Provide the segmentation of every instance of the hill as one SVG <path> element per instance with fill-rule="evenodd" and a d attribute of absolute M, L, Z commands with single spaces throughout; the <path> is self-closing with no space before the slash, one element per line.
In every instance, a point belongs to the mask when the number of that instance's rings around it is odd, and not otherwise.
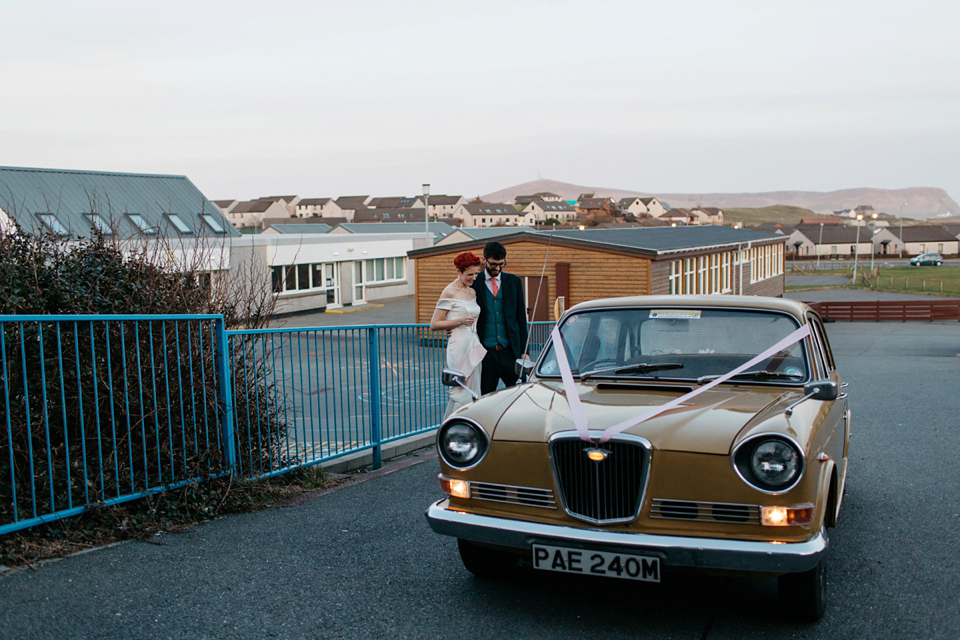
<path fill-rule="evenodd" d="M 754 226 L 767 222 L 781 223 L 785 225 L 796 225 L 804 218 L 813 218 L 818 217 L 816 213 L 808 209 L 799 207 L 778 205 L 756 208 L 724 208 L 724 224 L 730 226 L 740 221 L 745 226 Z"/>
<path fill-rule="evenodd" d="M 760 208 L 777 205 L 805 208 L 819 215 L 863 205 L 871 205 L 878 211 L 898 216 L 902 212 L 904 216 L 915 218 L 941 217 L 960 214 L 960 206 L 943 189 L 930 187 L 916 187 L 901 189 L 856 188 L 827 192 L 797 191 L 785 191 L 754 193 L 711 193 L 695 194 L 653 193 L 611 188 L 582 186 L 551 180 L 537 180 L 510 187 L 482 196 L 483 200 L 490 202 L 512 202 L 517 195 L 528 195 L 539 192 L 551 192 L 569 200 L 575 199 L 582 193 L 595 193 L 597 197 L 623 198 L 636 196 L 647 197 L 655 196 L 662 202 L 673 207 L 691 208 L 695 206 L 718 207 L 724 209 L 725 215 L 728 208 Z"/>

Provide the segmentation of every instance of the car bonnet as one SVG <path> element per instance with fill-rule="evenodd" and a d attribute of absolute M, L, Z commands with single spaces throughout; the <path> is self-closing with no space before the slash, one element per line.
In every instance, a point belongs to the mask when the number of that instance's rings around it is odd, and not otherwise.
<path fill-rule="evenodd" d="M 782 406 L 782 401 L 800 398 L 803 390 L 785 391 L 781 388 L 742 385 L 738 387 L 719 386 L 694 397 L 680 406 L 653 417 L 628 429 L 624 433 L 644 437 L 657 449 L 695 452 L 722 455 L 729 453 L 732 443 L 747 425 L 765 418 L 764 413 L 774 411 L 773 405 Z M 493 433 L 494 441 L 544 442 L 555 433 L 577 430 L 560 382 L 542 381 L 528 386 L 501 416 Z M 638 415 L 647 409 L 662 405 L 689 391 L 691 387 L 666 385 L 636 388 L 623 385 L 578 385 L 577 386 L 589 430 L 602 430 Z"/>

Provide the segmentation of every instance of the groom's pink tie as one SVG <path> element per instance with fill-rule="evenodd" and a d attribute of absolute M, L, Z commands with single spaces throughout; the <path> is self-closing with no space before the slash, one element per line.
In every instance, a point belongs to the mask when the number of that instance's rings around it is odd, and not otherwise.
<path fill-rule="evenodd" d="M 491 282 L 493 297 L 494 295 L 495 298 L 498 293 L 498 280 L 494 277 Z"/>

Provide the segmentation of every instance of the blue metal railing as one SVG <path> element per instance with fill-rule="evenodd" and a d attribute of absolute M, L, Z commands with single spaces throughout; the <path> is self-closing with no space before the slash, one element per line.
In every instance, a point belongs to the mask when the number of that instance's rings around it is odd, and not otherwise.
<path fill-rule="evenodd" d="M 448 390 L 438 382 L 445 358 L 443 334 L 421 325 L 394 325 L 225 331 L 222 315 L 121 315 L 51 316 L 0 316 L 0 363 L 3 373 L 0 431 L 0 534 L 78 514 L 93 507 L 121 503 L 209 477 L 230 473 L 252 480 L 370 450 L 374 467 L 380 467 L 382 445 L 435 429 L 442 417 Z M 531 324 L 530 357 L 537 357 L 553 323 Z"/>

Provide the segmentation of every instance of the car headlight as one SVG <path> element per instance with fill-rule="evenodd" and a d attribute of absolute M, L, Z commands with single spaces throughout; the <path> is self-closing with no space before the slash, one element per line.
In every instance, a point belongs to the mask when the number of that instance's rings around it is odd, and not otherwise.
<path fill-rule="evenodd" d="M 485 455 L 490 445 L 485 431 L 475 423 L 461 419 L 457 419 L 442 425 L 438 434 L 438 450 L 445 462 L 454 468 L 463 469 L 476 465 Z"/>
<path fill-rule="evenodd" d="M 734 453 L 733 461 L 735 469 L 742 479 L 753 487 L 765 492 L 782 493 L 794 487 L 799 481 L 803 473 L 805 464 L 803 454 L 796 444 L 783 436 L 759 436 L 741 443 Z"/>

